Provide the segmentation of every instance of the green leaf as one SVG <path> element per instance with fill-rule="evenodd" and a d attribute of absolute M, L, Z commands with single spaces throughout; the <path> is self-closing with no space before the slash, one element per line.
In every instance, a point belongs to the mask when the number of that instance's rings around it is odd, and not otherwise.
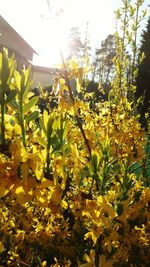
<path fill-rule="evenodd" d="M 26 98 L 32 86 L 33 82 L 31 79 L 30 79 L 26 85 L 23 95 L 23 100 Z"/>
<path fill-rule="evenodd" d="M 22 120 L 19 113 L 16 115 L 16 118 L 18 122 L 18 123 L 21 127 L 22 123 Z"/>
<path fill-rule="evenodd" d="M 25 86 L 26 88 L 25 83 L 25 78 L 23 73 L 21 76 L 21 80 L 20 93 L 23 100 L 23 96 L 25 91 Z"/>
<path fill-rule="evenodd" d="M 143 52 L 140 57 L 140 63 L 142 63 L 145 58 L 145 53 Z"/>
<path fill-rule="evenodd" d="M 34 105 L 36 105 L 37 102 L 39 98 L 38 96 L 34 96 L 36 97 L 32 97 L 29 101 L 29 103 L 24 105 L 24 113 L 31 109 Z"/>
<path fill-rule="evenodd" d="M 6 85 L 10 74 L 10 71 L 8 63 L 8 52 L 6 48 L 3 48 L 2 64 L 1 73 L 1 78 L 3 86 L 5 83 Z"/>
<path fill-rule="evenodd" d="M 47 145 L 45 141 L 42 137 L 36 137 L 36 141 L 42 146 L 46 149 Z"/>
<path fill-rule="evenodd" d="M 11 102 L 12 102 L 12 101 L 15 97 L 17 93 L 16 90 L 12 90 L 9 94 L 5 100 L 5 105 Z"/>
<path fill-rule="evenodd" d="M 9 65 L 10 73 L 8 81 L 9 86 L 11 83 L 11 79 L 13 75 L 16 68 L 16 63 L 15 56 L 13 53 L 12 55 L 9 59 Z"/>
<path fill-rule="evenodd" d="M 25 99 L 28 93 L 32 86 L 32 81 L 30 77 L 31 70 L 31 66 L 27 67 L 29 68 L 23 70 L 23 73 L 21 79 L 21 88 L 23 99 Z"/>
<path fill-rule="evenodd" d="M 133 16 L 135 12 L 135 8 L 131 5 L 129 6 L 130 16 L 131 18 Z"/>
<path fill-rule="evenodd" d="M 38 118 L 39 116 L 39 112 L 37 111 L 35 111 L 31 114 L 26 116 L 25 118 L 26 122 L 29 122 Z"/>
<path fill-rule="evenodd" d="M 17 89 L 20 91 L 21 77 L 21 76 L 18 71 L 15 70 L 14 75 L 15 82 L 14 83 Z"/>
<path fill-rule="evenodd" d="M 121 15 L 120 9 L 119 9 L 115 12 L 116 18 L 116 19 L 120 19 Z"/>
<path fill-rule="evenodd" d="M 11 102 L 11 106 L 13 106 L 13 108 L 14 108 L 18 111 L 20 111 L 20 107 L 18 103 L 17 103 L 15 99 L 14 98 Z"/>
<path fill-rule="evenodd" d="M 60 129 L 60 123 L 61 125 L 60 117 L 57 118 L 56 117 L 53 123 L 53 129 L 55 130 Z"/>
<path fill-rule="evenodd" d="M 48 137 L 50 135 L 51 136 L 52 135 L 52 131 L 55 130 L 53 128 L 54 118 L 50 116 L 47 124 L 47 131 Z"/>
<path fill-rule="evenodd" d="M 24 85 L 28 85 L 27 84 L 30 78 L 31 68 L 31 66 L 27 67 L 29 68 L 23 70 L 24 81 Z"/>
<path fill-rule="evenodd" d="M 92 149 L 91 156 L 92 163 L 94 170 L 95 173 L 98 168 L 100 161 L 100 156 L 98 152 L 93 150 Z"/>
<path fill-rule="evenodd" d="M 50 116 L 47 124 L 47 138 L 48 144 L 47 148 L 50 149 L 51 139 L 52 131 L 53 127 L 52 129 L 53 122 L 53 118 L 51 117 Z"/>
<path fill-rule="evenodd" d="M 122 204 L 120 203 L 119 202 L 116 206 L 116 212 L 117 212 L 119 216 L 123 214 L 124 208 Z"/>
<path fill-rule="evenodd" d="M 41 129 L 42 129 L 46 136 L 47 134 L 46 127 L 45 126 L 42 118 L 40 118 L 40 121 L 39 121 Z"/>

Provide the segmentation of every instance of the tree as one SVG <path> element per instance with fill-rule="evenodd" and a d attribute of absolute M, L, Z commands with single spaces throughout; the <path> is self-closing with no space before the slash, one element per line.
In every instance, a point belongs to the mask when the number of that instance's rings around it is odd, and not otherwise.
<path fill-rule="evenodd" d="M 91 54 L 90 53 L 91 48 L 90 44 L 89 31 L 89 23 L 87 23 L 86 26 L 85 35 L 83 43 L 84 47 L 83 48 L 83 56 L 88 57 L 90 59 Z"/>
<path fill-rule="evenodd" d="M 142 104 L 140 105 L 139 110 L 141 115 L 140 122 L 141 122 L 143 127 L 147 127 L 147 125 L 145 117 L 145 113 L 148 113 L 150 110 L 150 67 L 150 18 L 149 18 L 146 29 L 143 33 L 142 36 L 142 42 L 140 50 L 141 53 L 144 53 L 145 56 L 141 64 L 139 65 L 138 70 L 138 76 L 136 81 L 137 85 L 136 97 L 138 98 L 141 97 L 143 98 Z"/>
<path fill-rule="evenodd" d="M 106 39 L 101 42 L 101 47 L 100 49 L 96 49 L 95 55 L 96 53 L 96 55 L 94 63 L 93 80 L 97 77 L 99 82 L 102 84 L 110 84 L 111 78 L 112 80 L 113 66 L 113 59 L 115 55 L 115 36 L 111 34 L 109 34 Z"/>
<path fill-rule="evenodd" d="M 69 60 L 72 56 L 77 56 L 75 57 L 80 58 L 83 53 L 84 45 L 81 39 L 80 32 L 79 33 L 79 28 L 77 27 L 72 27 L 70 30 L 69 38 L 68 49 L 69 54 L 68 57 Z"/>

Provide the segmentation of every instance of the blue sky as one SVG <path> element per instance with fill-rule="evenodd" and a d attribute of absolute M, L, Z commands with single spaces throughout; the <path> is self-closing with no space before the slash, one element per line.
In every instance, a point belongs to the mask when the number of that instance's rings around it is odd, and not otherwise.
<path fill-rule="evenodd" d="M 8 21 L 40 55 L 40 57 L 34 57 L 34 63 L 40 65 L 51 66 L 59 62 L 59 49 L 65 50 L 68 35 L 70 27 L 74 26 L 78 26 L 82 34 L 82 38 L 84 38 L 87 21 L 89 23 L 89 36 L 91 41 L 91 45 L 93 49 L 99 46 L 102 40 L 106 38 L 108 34 L 115 32 L 115 19 L 114 10 L 120 7 L 122 0 L 49 0 L 50 6 L 48 9 L 47 0 L 0 0 L 1 9 L 1 13 Z M 143 6 L 144 9 L 148 6 L 149 0 L 145 0 Z M 55 15 L 59 13 L 59 17 Z"/>

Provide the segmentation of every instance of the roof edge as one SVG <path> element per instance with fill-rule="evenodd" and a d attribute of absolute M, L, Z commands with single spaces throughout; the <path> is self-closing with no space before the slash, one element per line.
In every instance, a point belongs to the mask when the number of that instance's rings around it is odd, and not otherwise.
<path fill-rule="evenodd" d="M 31 45 L 16 31 L 6 20 L 7 19 L 3 19 L 5 18 L 1 15 L 0 14 L 0 19 L 3 20 L 6 25 L 10 28 L 11 28 L 12 32 L 13 30 L 14 32 L 18 37 L 19 39 L 25 42 L 28 47 L 32 50 L 32 52 L 38 55 L 39 55 L 37 51 L 35 51 Z"/>

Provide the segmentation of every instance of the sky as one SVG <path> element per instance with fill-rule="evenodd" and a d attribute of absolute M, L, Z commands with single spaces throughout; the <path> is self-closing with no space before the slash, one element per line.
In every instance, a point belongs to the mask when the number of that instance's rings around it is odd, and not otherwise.
<path fill-rule="evenodd" d="M 115 18 L 114 11 L 121 6 L 122 0 L 0 0 L 1 14 L 14 28 L 34 49 L 40 55 L 35 55 L 33 61 L 34 64 L 43 66 L 52 67 L 60 63 L 60 57 L 59 52 L 61 48 L 65 55 L 66 50 L 66 46 L 70 28 L 74 26 L 78 27 L 82 38 L 84 41 L 87 24 L 88 21 L 88 33 L 90 41 L 90 44 L 93 50 L 100 46 L 101 41 L 105 39 L 109 34 L 115 32 Z M 144 0 L 143 8 L 147 8 L 150 0 Z M 148 9 L 148 13 L 150 13 L 150 9 Z"/>

